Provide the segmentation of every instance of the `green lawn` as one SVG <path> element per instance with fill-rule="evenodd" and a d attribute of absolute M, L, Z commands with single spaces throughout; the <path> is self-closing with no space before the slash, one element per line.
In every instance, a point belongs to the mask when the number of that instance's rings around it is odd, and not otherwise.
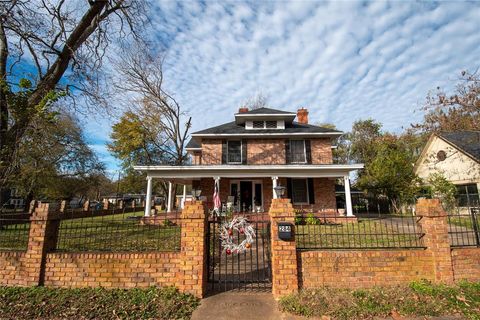
<path fill-rule="evenodd" d="M 448 220 L 449 224 L 455 225 L 456 226 L 468 228 L 473 230 L 473 224 L 472 217 L 468 215 L 464 215 L 466 216 L 449 216 Z M 479 222 L 478 220 L 477 225 L 480 224 L 480 221 Z M 479 230 L 480 229 L 480 225 L 479 226 Z M 476 218 L 479 219 L 480 217 Z"/>
<path fill-rule="evenodd" d="M 16 287 L 0 287 L 0 319 L 137 319 L 190 319 L 192 313 L 199 304 L 199 300 L 192 295 L 180 293 L 175 288 L 156 288 L 123 290 L 119 289 L 56 289 L 41 287 L 20 288 Z"/>
<path fill-rule="evenodd" d="M 27 249 L 28 242 L 29 228 L 29 223 L 23 223 L 21 224 L 9 225 L 5 225 L 0 228 L 0 250 L 8 250 L 23 251 Z"/>
<path fill-rule="evenodd" d="M 76 251 L 82 252 L 87 251 L 174 251 L 180 249 L 180 226 L 144 226 L 140 225 L 138 220 L 129 218 L 142 216 L 144 212 L 136 212 L 134 213 L 127 213 L 98 217 L 91 217 L 76 219 L 62 220 L 60 226 L 57 250 L 73 252 Z M 0 230 L 0 250 L 25 250 L 28 239 L 28 224 L 5 226 L 4 230 Z"/>
<path fill-rule="evenodd" d="M 418 247 L 422 246 L 421 242 L 412 227 L 403 226 L 389 221 L 371 220 L 364 219 L 354 223 L 321 224 L 315 225 L 296 225 L 296 238 L 297 248 L 303 249 L 316 248 L 365 248 L 410 247 Z"/>
<path fill-rule="evenodd" d="M 397 319 L 401 316 L 414 317 L 424 317 L 454 315 L 469 319 L 480 319 L 480 283 L 462 283 L 457 286 L 434 285 L 428 282 L 414 282 L 407 286 L 381 287 L 369 289 L 359 289 L 355 290 L 347 289 L 322 288 L 313 290 L 304 290 L 298 293 L 282 298 L 279 305 L 282 311 L 304 316 L 325 317 L 329 319 L 368 319 L 392 317 Z"/>

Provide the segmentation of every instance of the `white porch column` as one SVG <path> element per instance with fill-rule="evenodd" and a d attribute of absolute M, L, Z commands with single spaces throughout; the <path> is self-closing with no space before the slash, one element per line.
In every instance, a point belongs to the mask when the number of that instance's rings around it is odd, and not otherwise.
<path fill-rule="evenodd" d="M 348 217 L 352 217 L 353 215 L 352 203 L 351 199 L 350 184 L 349 176 L 344 176 L 344 185 L 345 191 L 346 209 L 346 214 Z"/>
<path fill-rule="evenodd" d="M 146 196 L 145 207 L 145 211 L 144 216 L 150 216 L 151 212 L 151 208 L 152 200 L 151 202 L 152 188 L 152 177 L 147 177 L 147 187 Z"/>
<path fill-rule="evenodd" d="M 277 193 L 276 195 L 275 187 L 277 187 L 278 177 L 272 177 L 272 182 L 273 186 L 272 184 L 273 190 L 272 189 L 273 199 L 277 199 L 278 197 Z"/>
<path fill-rule="evenodd" d="M 172 193 L 173 185 L 170 181 L 169 184 L 168 191 L 167 208 L 167 212 L 171 212 L 172 210 Z"/>
<path fill-rule="evenodd" d="M 184 185 L 183 188 L 183 195 L 182 199 L 181 208 L 184 209 L 186 198 L 186 187 L 188 186 Z"/>

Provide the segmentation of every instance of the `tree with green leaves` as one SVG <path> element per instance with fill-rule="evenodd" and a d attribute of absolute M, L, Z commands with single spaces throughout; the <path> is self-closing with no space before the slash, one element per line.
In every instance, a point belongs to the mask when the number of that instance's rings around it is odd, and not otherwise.
<path fill-rule="evenodd" d="M 428 176 L 427 181 L 425 181 L 429 188 L 430 194 L 433 198 L 437 198 L 441 200 L 442 205 L 444 206 L 445 210 L 450 211 L 455 207 L 456 203 L 456 199 L 457 189 L 455 185 L 446 179 L 442 173 L 433 173 Z"/>
<path fill-rule="evenodd" d="M 358 179 L 357 184 L 359 188 L 367 190 L 375 196 L 383 196 L 388 198 L 395 212 L 399 212 L 403 204 L 411 202 L 419 190 L 418 184 L 419 180 L 413 171 L 412 158 L 408 151 L 399 141 L 398 137 L 390 134 L 378 138 L 373 142 L 369 161 L 365 163 L 365 168 Z"/>
<path fill-rule="evenodd" d="M 15 171 L 8 185 L 15 188 L 29 200 L 35 198 L 62 199 L 85 195 L 101 176 L 104 176 L 104 167 L 93 151 L 84 140 L 82 129 L 73 115 L 63 114 L 56 115 L 53 119 L 38 118 L 29 125 L 18 147 L 18 151 L 21 157 L 17 157 L 12 165 Z"/>

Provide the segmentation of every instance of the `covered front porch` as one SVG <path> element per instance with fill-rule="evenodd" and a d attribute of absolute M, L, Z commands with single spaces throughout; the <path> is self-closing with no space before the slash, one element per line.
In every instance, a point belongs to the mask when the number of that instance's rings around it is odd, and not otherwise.
<path fill-rule="evenodd" d="M 187 196 L 187 185 L 200 192 L 199 198 L 207 203 L 208 208 L 213 209 L 213 196 L 216 183 L 221 203 L 221 209 L 236 212 L 265 212 L 269 210 L 272 200 L 280 197 L 277 186 L 286 187 L 283 197 L 291 199 L 295 208 L 325 214 L 353 216 L 350 188 L 349 172 L 363 168 L 363 165 L 304 165 L 300 166 L 284 165 L 239 165 L 195 166 L 136 166 L 135 169 L 147 173 L 147 186 L 145 216 L 151 216 L 152 200 L 152 179 L 160 179 L 169 182 L 169 189 L 166 208 L 167 212 L 172 212 L 174 204 L 174 185 L 183 185 L 183 198 L 181 208 Z M 335 181 L 339 178 L 343 179 L 345 186 L 345 208 L 337 208 L 335 197 Z"/>

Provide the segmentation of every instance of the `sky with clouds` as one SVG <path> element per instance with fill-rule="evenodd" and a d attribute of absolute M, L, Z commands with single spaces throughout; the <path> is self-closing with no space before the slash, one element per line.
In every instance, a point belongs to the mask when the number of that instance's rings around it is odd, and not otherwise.
<path fill-rule="evenodd" d="M 480 2 L 430 2 L 288 1 L 208 1 L 204 2 L 160 0 L 148 11 L 153 24 L 151 34 L 152 40 L 160 48 L 166 48 L 165 73 L 167 87 L 193 119 L 192 132 L 233 120 L 233 114 L 244 101 L 260 92 L 268 98 L 269 107 L 294 111 L 301 106 L 310 110 L 310 123 L 327 122 L 336 124 L 341 130 L 349 130 L 353 121 L 371 117 L 383 123 L 386 130 L 398 132 L 421 119 L 422 113 L 418 110 L 428 91 L 438 87 L 451 88 L 462 70 L 477 70 L 480 66 Z M 118 165 L 105 149 L 104 144 L 109 134 L 109 126 L 98 119 L 86 127 L 88 138 L 112 171 Z"/>

